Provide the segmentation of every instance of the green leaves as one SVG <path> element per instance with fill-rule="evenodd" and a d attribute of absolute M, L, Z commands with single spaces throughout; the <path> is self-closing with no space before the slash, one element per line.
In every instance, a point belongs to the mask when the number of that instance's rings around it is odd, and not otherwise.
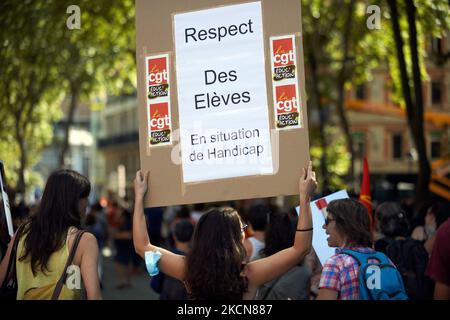
<path fill-rule="evenodd" d="M 134 4 L 133 0 L 115 1 L 99 0 L 95 1 L 41 0 L 25 1 L 3 0 L 0 5 L 0 71 L 2 75 L 0 86 L 0 158 L 6 162 L 10 182 L 20 184 L 19 188 L 24 188 L 26 177 L 33 176 L 25 173 L 39 160 L 39 155 L 45 146 L 52 142 L 53 123 L 61 118 L 60 106 L 63 100 L 68 98 L 75 87 L 83 102 L 94 101 L 95 108 L 101 108 L 106 100 L 105 93 L 119 94 L 135 90 L 135 67 Z M 79 5 L 81 13 L 81 29 L 68 30 L 66 20 L 70 15 L 65 12 L 70 5 Z M 104 98 L 97 99 L 98 95 Z"/>

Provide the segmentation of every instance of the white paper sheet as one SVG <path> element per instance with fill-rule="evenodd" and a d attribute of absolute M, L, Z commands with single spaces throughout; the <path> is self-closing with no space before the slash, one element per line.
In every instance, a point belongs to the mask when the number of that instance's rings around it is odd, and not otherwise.
<path fill-rule="evenodd" d="M 184 182 L 198 182 L 207 180 L 273 173 L 267 98 L 261 6 L 260 1 L 236 5 L 225 6 L 199 11 L 174 15 L 174 26 L 176 50 L 176 67 L 183 176 Z"/>

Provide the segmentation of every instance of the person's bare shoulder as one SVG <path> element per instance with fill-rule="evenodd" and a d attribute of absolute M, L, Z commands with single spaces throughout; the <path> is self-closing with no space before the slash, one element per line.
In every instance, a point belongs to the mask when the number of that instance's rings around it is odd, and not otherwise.
<path fill-rule="evenodd" d="M 98 245 L 96 237 L 91 233 L 89 232 L 84 232 L 83 236 L 81 237 L 80 242 L 79 244 L 80 248 L 84 249 L 95 248 L 93 247 L 98 248 Z"/>

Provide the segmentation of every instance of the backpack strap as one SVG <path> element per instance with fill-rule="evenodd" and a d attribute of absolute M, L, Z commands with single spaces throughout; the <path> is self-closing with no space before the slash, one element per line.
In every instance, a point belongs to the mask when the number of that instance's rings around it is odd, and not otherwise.
<path fill-rule="evenodd" d="M 370 259 L 374 259 L 378 261 L 379 261 L 380 264 L 390 264 L 388 259 L 386 255 L 380 252 L 374 251 L 376 252 L 370 253 L 363 253 L 348 249 L 343 249 L 340 254 L 346 254 L 354 258 L 358 263 L 361 267 L 363 264 L 367 264 Z"/>
<path fill-rule="evenodd" d="M 2 288 L 6 288 L 9 284 L 12 278 L 16 279 L 16 262 L 17 250 L 18 244 L 20 240 L 21 234 L 24 228 L 24 224 L 23 224 L 17 229 L 16 233 L 9 259 L 7 269 L 6 275 L 2 285 Z"/>
<path fill-rule="evenodd" d="M 369 255 L 352 250 L 348 249 L 344 249 L 339 253 L 344 254 L 346 254 L 350 256 L 357 261 L 357 262 L 360 266 L 366 263 L 367 263 L 368 258 L 366 257 Z"/>
<path fill-rule="evenodd" d="M 70 265 L 71 265 L 76 252 L 78 246 L 82 236 L 85 232 L 84 230 L 78 230 L 73 243 L 71 250 L 62 274 L 57 283 L 55 287 L 55 289 L 52 295 L 51 300 L 58 300 L 61 291 L 63 286 L 66 281 L 67 277 L 67 270 Z"/>

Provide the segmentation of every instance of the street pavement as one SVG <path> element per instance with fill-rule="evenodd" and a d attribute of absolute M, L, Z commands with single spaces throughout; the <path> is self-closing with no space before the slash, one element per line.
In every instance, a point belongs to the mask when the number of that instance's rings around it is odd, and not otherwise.
<path fill-rule="evenodd" d="M 104 265 L 103 286 L 102 295 L 105 300 L 159 300 L 159 295 L 152 290 L 150 286 L 150 277 L 143 266 L 140 270 L 141 270 L 140 274 L 135 274 L 131 276 L 131 288 L 116 289 L 117 283 L 117 279 L 115 273 L 115 265 L 113 256 L 109 257 L 103 257 Z"/>

